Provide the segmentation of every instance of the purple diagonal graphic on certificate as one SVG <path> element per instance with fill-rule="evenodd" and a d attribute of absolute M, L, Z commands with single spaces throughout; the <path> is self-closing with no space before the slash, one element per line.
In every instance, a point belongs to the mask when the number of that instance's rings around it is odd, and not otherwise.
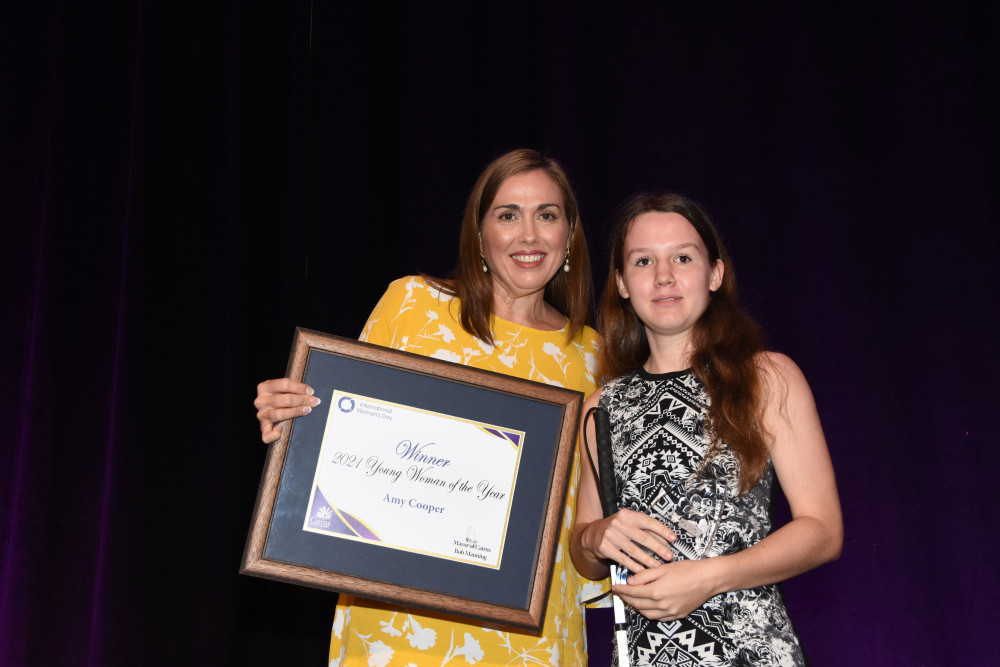
<path fill-rule="evenodd" d="M 492 428 L 482 427 L 482 430 L 495 436 L 509 441 L 516 447 L 520 445 L 521 434 Z"/>
<path fill-rule="evenodd" d="M 321 490 L 317 487 L 315 491 L 312 509 L 309 516 L 308 523 L 310 527 L 323 529 L 330 532 L 359 537 L 374 541 L 380 541 L 378 536 L 369 529 L 357 518 L 347 513 L 339 511 L 336 507 L 327 501 Z"/>

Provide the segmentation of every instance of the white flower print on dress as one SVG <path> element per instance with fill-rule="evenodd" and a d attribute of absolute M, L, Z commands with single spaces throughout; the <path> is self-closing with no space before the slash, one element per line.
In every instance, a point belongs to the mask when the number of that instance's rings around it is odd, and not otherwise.
<path fill-rule="evenodd" d="M 413 293 L 414 289 L 422 289 L 423 285 L 412 278 L 405 285 L 406 289 L 406 293 L 404 298 L 398 309 L 398 314 L 392 319 L 394 320 L 407 311 L 412 310 L 415 299 Z"/>
<path fill-rule="evenodd" d="M 590 601 L 604 594 L 604 591 L 601 582 L 589 581 L 585 581 L 581 589 L 580 598 L 583 602 Z"/>
<path fill-rule="evenodd" d="M 573 504 L 567 503 L 565 509 L 564 518 L 564 522 L 568 525 L 573 525 L 573 508 L 574 510 Z"/>
<path fill-rule="evenodd" d="M 456 648 L 454 641 L 454 632 L 452 632 L 449 649 L 442 662 L 442 666 L 446 665 L 459 655 L 464 656 L 466 663 L 470 664 L 474 664 L 482 660 L 485 654 L 478 640 L 476 639 L 468 632 L 464 633 L 465 644 Z M 484 627 L 482 631 L 489 632 L 494 632 L 488 628 Z"/>
<path fill-rule="evenodd" d="M 335 613 L 335 617 L 332 628 L 333 635 L 338 638 L 341 638 L 347 614 L 343 607 L 338 607 Z"/>
<path fill-rule="evenodd" d="M 394 624 L 397 616 L 397 614 L 393 614 L 389 621 L 380 621 L 380 625 L 382 629 L 382 632 L 391 636 L 398 637 L 402 636 L 402 632 L 395 628 Z"/>
<path fill-rule="evenodd" d="M 433 311 L 428 311 L 427 315 L 429 319 L 426 325 L 423 326 L 418 334 L 414 343 L 416 348 L 418 342 L 424 339 L 430 339 L 444 343 L 451 343 L 456 340 L 456 336 L 451 328 L 442 322 L 438 322 L 436 331 L 428 332 L 429 327 L 431 327 L 434 321 L 439 320 L 439 315 Z"/>
<path fill-rule="evenodd" d="M 582 357 L 584 362 L 584 374 L 588 381 L 592 383 L 594 382 L 594 376 L 596 369 L 596 354 L 593 352 L 588 352 L 586 346 L 574 341 L 572 345 Z M 595 351 L 598 346 L 595 343 L 594 347 Z"/>
<path fill-rule="evenodd" d="M 441 348 L 429 355 L 432 358 L 439 359 L 456 363 L 460 363 L 462 359 L 460 355 L 449 350 Z"/>
<path fill-rule="evenodd" d="M 368 663 L 369 667 L 386 667 L 392 659 L 395 651 L 390 647 L 379 640 L 368 645 Z"/>
<path fill-rule="evenodd" d="M 521 333 L 523 328 L 517 331 L 514 335 L 509 337 L 505 340 L 496 339 L 496 347 L 500 347 L 504 352 L 497 357 L 506 365 L 509 363 L 503 359 L 510 359 L 509 367 L 513 367 L 513 363 L 516 359 L 520 350 L 528 344 L 528 340 L 522 340 Z"/>
<path fill-rule="evenodd" d="M 560 348 L 555 343 L 549 342 L 545 342 L 543 345 L 543 352 L 553 358 L 560 366 L 562 368 L 564 367 L 562 363 L 566 356 Z"/>
<path fill-rule="evenodd" d="M 593 381 L 594 374 L 596 369 L 596 355 L 588 352 L 583 354 L 585 362 L 586 374 L 589 381 Z"/>
<path fill-rule="evenodd" d="M 411 646 L 418 649 L 423 650 L 433 647 L 436 643 L 437 634 L 435 630 L 421 626 L 413 616 L 408 616 L 408 621 L 411 632 L 406 636 Z"/>
<path fill-rule="evenodd" d="M 435 300 L 445 302 L 450 302 L 453 298 L 451 295 L 445 294 L 430 284 L 421 284 L 427 291 L 428 295 Z"/>
<path fill-rule="evenodd" d="M 496 632 L 502 639 L 501 645 L 506 651 L 508 655 L 515 655 L 518 657 L 507 662 L 508 665 L 518 664 L 521 665 L 541 665 L 546 664 L 541 656 L 549 650 L 546 647 L 550 640 L 545 637 L 540 637 L 533 647 L 529 648 L 525 647 L 518 649 L 512 644 L 510 632 Z"/>
<path fill-rule="evenodd" d="M 499 361 L 509 368 L 513 368 L 516 357 L 504 354 L 501 354 L 496 357 Z"/>
<path fill-rule="evenodd" d="M 449 343 L 455 340 L 455 336 L 453 332 L 445 324 L 440 324 L 438 330 L 435 335 L 439 336 L 444 342 Z"/>
<path fill-rule="evenodd" d="M 547 342 L 543 344 L 543 352 L 554 359 L 562 372 L 564 377 L 568 376 L 568 369 L 570 362 L 559 346 L 551 342 Z M 558 384 L 558 386 L 563 386 L 555 382 L 548 382 L 551 384 Z"/>
<path fill-rule="evenodd" d="M 368 341 L 370 337 L 370 333 L 373 327 L 377 320 L 371 318 L 365 325 L 359 337 L 359 340 L 364 341 Z"/>
<path fill-rule="evenodd" d="M 472 360 L 475 359 L 481 355 L 480 351 L 469 347 L 464 347 L 462 351 L 463 351 L 464 357 L 463 365 L 472 365 Z"/>
<path fill-rule="evenodd" d="M 548 377 L 539 370 L 535 363 L 534 356 L 532 355 L 529 362 L 530 369 L 529 379 L 542 382 L 553 386 L 562 387 L 563 383 Z"/>
<path fill-rule="evenodd" d="M 337 638 L 341 638 L 345 627 L 350 627 L 352 606 L 346 606 L 342 607 L 338 606 L 336 610 L 333 628 L 333 633 Z"/>
<path fill-rule="evenodd" d="M 485 654 L 478 640 L 473 637 L 470 633 L 465 633 L 464 637 L 465 641 L 464 645 L 455 650 L 455 655 L 464 655 L 465 659 L 468 664 L 475 664 L 483 659 Z"/>

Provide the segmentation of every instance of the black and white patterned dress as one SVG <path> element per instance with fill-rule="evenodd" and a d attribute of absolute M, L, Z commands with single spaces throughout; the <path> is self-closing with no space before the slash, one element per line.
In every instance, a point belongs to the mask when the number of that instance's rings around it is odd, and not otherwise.
<path fill-rule="evenodd" d="M 711 557 L 735 553 L 761 541 L 771 530 L 770 511 L 773 469 L 769 462 L 764 475 L 748 495 L 738 495 L 739 463 L 725 445 L 703 470 L 702 463 L 710 445 L 704 431 L 708 400 L 704 387 L 690 370 L 653 376 L 642 369 L 606 384 L 599 403 L 610 413 L 619 507 L 649 514 L 669 526 L 680 537 L 672 548 L 676 559 Z M 628 644 L 633 667 L 666 665 L 699 666 L 773 665 L 788 666 L 806 665 L 801 646 L 789 619 L 779 587 L 773 585 L 715 595 L 684 619 L 668 622 L 652 621 L 628 608 Z"/>

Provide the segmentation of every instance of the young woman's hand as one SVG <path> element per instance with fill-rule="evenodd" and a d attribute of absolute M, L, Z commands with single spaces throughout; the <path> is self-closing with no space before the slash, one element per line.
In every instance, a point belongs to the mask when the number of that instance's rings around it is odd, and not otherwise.
<path fill-rule="evenodd" d="M 613 561 L 634 572 L 656 567 L 672 558 L 672 553 L 666 544 L 676 539 L 675 534 L 659 521 L 645 514 L 626 509 L 623 509 L 608 517 L 592 521 L 582 528 L 580 536 L 581 545 L 596 558 Z"/>
<path fill-rule="evenodd" d="M 651 620 L 670 621 L 685 617 L 717 593 L 712 575 L 712 558 L 700 561 L 681 560 L 664 564 L 638 572 L 628 579 L 628 585 L 614 585 L 611 590 L 626 603 Z"/>

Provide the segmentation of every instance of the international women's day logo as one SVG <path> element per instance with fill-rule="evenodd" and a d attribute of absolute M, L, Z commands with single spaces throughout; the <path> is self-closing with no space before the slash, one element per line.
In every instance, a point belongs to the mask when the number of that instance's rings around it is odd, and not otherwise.
<path fill-rule="evenodd" d="M 338 407 L 341 411 L 345 413 L 349 413 L 354 410 L 355 404 L 354 400 L 347 396 L 343 396 L 338 402 Z"/>

